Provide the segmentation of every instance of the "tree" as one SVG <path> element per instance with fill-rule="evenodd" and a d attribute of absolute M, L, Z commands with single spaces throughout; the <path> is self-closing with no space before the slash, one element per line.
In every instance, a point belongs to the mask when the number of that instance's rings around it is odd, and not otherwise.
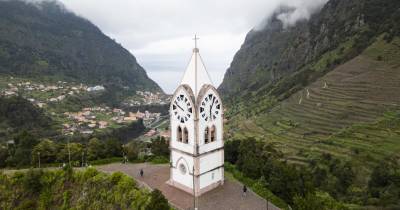
<path fill-rule="evenodd" d="M 240 144 L 240 140 L 234 140 L 230 141 L 226 141 L 224 146 L 225 146 L 224 150 L 225 156 L 225 160 L 233 164 L 234 164 L 237 162 L 238 158 L 238 152 Z"/>
<path fill-rule="evenodd" d="M 111 139 L 106 140 L 105 145 L 105 156 L 108 157 L 118 157 L 122 156 L 122 144 L 118 141 L 120 140 L 113 138 L 109 138 Z"/>
<path fill-rule="evenodd" d="M 26 131 L 24 131 L 14 138 L 14 140 L 16 145 L 16 149 L 14 154 L 12 156 L 11 162 L 16 166 L 26 166 L 30 164 L 31 162 L 31 153 L 33 148 L 38 142 L 38 140 L 33 136 Z"/>
<path fill-rule="evenodd" d="M 96 138 L 92 138 L 91 140 L 90 138 L 87 148 L 87 156 L 88 160 L 94 160 L 104 158 L 106 157 L 105 149 L 105 145 L 100 140 Z"/>
<path fill-rule="evenodd" d="M 352 184 L 354 179 L 355 179 L 355 174 L 350 163 L 348 162 L 339 165 L 332 173 L 337 177 L 338 181 L 337 189 L 335 189 L 341 193 L 345 194 L 350 185 Z"/>
<path fill-rule="evenodd" d="M 40 153 L 40 159 L 41 163 L 51 163 L 56 161 L 58 150 L 58 145 L 52 141 L 48 139 L 45 139 L 43 140 L 33 148 L 32 153 L 32 163 L 33 165 L 37 163 L 38 161 L 39 156 L 38 153 Z"/>
<path fill-rule="evenodd" d="M 138 158 L 140 151 L 144 146 L 141 142 L 137 141 L 133 141 L 125 145 L 124 150 L 129 161 L 130 160 L 134 160 L 138 159 Z"/>
<path fill-rule="evenodd" d="M 77 143 L 70 143 L 69 145 L 67 144 L 63 145 L 63 147 L 59 153 L 57 157 L 57 159 L 61 162 L 68 162 L 69 160 L 69 153 L 70 151 L 70 155 L 71 161 L 76 161 L 80 162 L 82 158 L 82 156 L 83 148 L 81 144 Z M 77 165 L 76 163 L 75 165 Z"/>
<path fill-rule="evenodd" d="M 315 193 L 308 193 L 305 197 L 295 196 L 294 200 L 293 209 L 300 210 L 347 210 L 348 208 L 341 203 L 332 198 L 328 193 L 317 192 Z"/>
<path fill-rule="evenodd" d="M 156 189 L 152 191 L 150 195 L 151 196 L 150 201 L 150 202 L 146 208 L 146 210 L 169 210 L 170 208 L 167 200 L 161 192 L 160 190 Z"/>
<path fill-rule="evenodd" d="M 372 172 L 370 180 L 368 184 L 368 190 L 371 196 L 380 199 L 379 202 L 381 205 L 396 204 L 400 199 L 400 157 L 392 156 L 394 157 L 389 157 L 384 159 L 378 166 L 376 166 Z"/>
<path fill-rule="evenodd" d="M 250 138 L 242 141 L 241 142 L 239 147 L 237 165 L 238 167 L 243 173 L 252 178 L 259 178 L 261 175 L 261 169 L 263 161 L 261 158 L 261 150 L 262 148 L 254 138 Z"/>
<path fill-rule="evenodd" d="M 157 156 L 169 157 L 169 147 L 168 143 L 165 139 L 164 137 L 157 137 L 159 138 L 152 139 L 150 146 L 152 153 Z"/>
<path fill-rule="evenodd" d="M 8 157 L 9 153 L 6 146 L 2 145 L 0 145 L 0 168 L 5 167 L 6 165 L 6 161 Z"/>

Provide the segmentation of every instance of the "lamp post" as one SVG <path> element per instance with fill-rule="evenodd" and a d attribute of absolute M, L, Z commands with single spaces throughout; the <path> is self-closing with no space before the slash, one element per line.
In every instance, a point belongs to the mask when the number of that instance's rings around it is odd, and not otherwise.
<path fill-rule="evenodd" d="M 193 200 L 194 210 L 197 210 L 196 196 L 195 192 L 196 194 L 195 187 L 195 169 L 193 165 L 192 175 L 193 173 Z"/>

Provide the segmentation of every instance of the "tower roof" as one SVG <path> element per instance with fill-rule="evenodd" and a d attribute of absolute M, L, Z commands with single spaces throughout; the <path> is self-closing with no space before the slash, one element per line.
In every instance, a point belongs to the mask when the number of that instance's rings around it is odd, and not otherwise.
<path fill-rule="evenodd" d="M 197 39 L 198 39 L 195 35 L 195 47 L 193 50 L 193 54 L 184 74 L 181 84 L 186 84 L 190 86 L 195 95 L 196 100 L 201 88 L 204 84 L 208 84 L 212 85 L 212 83 L 199 52 L 199 50 L 197 47 Z"/>

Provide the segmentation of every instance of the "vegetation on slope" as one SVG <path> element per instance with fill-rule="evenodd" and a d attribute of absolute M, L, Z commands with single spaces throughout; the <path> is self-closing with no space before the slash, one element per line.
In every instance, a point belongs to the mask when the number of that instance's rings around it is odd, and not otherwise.
<path fill-rule="evenodd" d="M 266 181 L 265 187 L 297 209 L 336 209 L 323 202 L 338 201 L 350 208 L 395 209 L 399 208 L 398 155 L 400 151 L 399 112 L 400 98 L 396 96 L 400 90 L 400 56 L 399 19 L 399 2 L 390 0 L 378 1 L 363 0 L 357 1 L 330 0 L 320 12 L 312 16 L 308 22 L 299 22 L 296 26 L 283 30 L 273 17 L 271 25 L 262 31 L 250 33 L 226 74 L 220 89 L 225 96 L 228 105 L 226 133 L 229 140 L 239 140 L 244 141 L 254 138 L 267 144 L 253 145 L 244 161 L 232 161 L 243 174 L 254 180 L 264 177 Z M 272 152 L 264 147 L 273 147 L 280 154 L 270 159 L 263 156 Z M 309 184 L 308 193 L 302 192 L 305 182 Z M 233 152 L 239 157 L 240 147 L 236 147 Z M 379 182 L 379 177 L 391 180 L 386 182 Z M 304 180 L 303 185 L 291 181 L 296 180 Z M 380 188 L 372 189 L 378 181 Z M 246 75 L 258 75 L 249 79 Z M 297 57 L 296 61 L 291 60 L 292 56 Z M 234 79 L 240 77 L 241 83 Z M 233 88 L 230 84 L 241 86 Z M 293 187 L 287 189 L 286 183 Z M 284 166 L 279 169 L 275 164 Z M 232 142 L 228 141 L 226 149 Z M 278 176 L 270 175 L 278 172 Z"/>
<path fill-rule="evenodd" d="M 286 154 L 288 159 L 296 162 L 301 161 L 306 162 L 307 157 L 312 157 L 312 154 L 328 153 L 345 158 L 354 154 L 352 150 L 364 144 L 362 149 L 365 153 L 377 151 L 373 149 L 388 147 L 389 151 L 396 151 L 397 147 L 389 146 L 398 142 L 391 143 L 390 139 L 381 132 L 372 130 L 366 130 L 374 140 L 366 141 L 358 145 L 350 138 L 340 143 L 333 143 L 326 139 L 352 124 L 367 123 L 372 123 L 389 110 L 398 110 L 399 98 L 394 96 L 400 89 L 399 63 L 400 49 L 398 45 L 400 38 L 394 38 L 392 42 L 388 43 L 380 38 L 360 56 L 337 68 L 325 76 L 280 103 L 268 112 L 261 112 L 253 117 L 235 115 L 230 118 L 227 128 L 228 133 L 235 135 L 257 136 L 270 142 L 274 142 L 280 150 Z M 382 147 L 372 144 L 378 141 L 383 143 Z M 396 136 L 396 132 L 392 131 L 388 135 Z"/>
<path fill-rule="evenodd" d="M 152 139 L 149 143 L 134 141 L 124 145 L 116 137 L 108 137 L 103 139 L 99 137 L 84 138 L 79 141 L 66 142 L 47 139 L 40 139 L 24 131 L 14 137 L 15 144 L 0 144 L 0 168 L 6 167 L 10 168 L 39 167 L 39 157 L 41 166 L 59 166 L 68 163 L 70 160 L 72 165 L 77 167 L 96 164 L 112 162 L 126 162 L 124 161 L 137 162 L 150 161 L 154 163 L 169 163 L 169 150 L 167 141 L 162 137 Z M 151 149 L 152 154 L 145 153 L 144 151 Z"/>
<path fill-rule="evenodd" d="M 16 172 L 13 174 L 0 174 L 0 208 L 3 209 L 100 209 L 110 209 L 161 210 L 167 210 L 171 209 L 161 192 L 157 190 L 150 192 L 144 189 L 139 189 L 135 181 L 131 178 L 119 172 L 109 175 L 99 172 L 94 169 L 87 169 L 83 171 L 74 171 L 68 167 L 63 170 L 48 170 L 44 171 L 40 170 L 30 170 L 26 172 Z"/>
<path fill-rule="evenodd" d="M 348 1 L 330 0 L 319 13 L 313 15 L 309 21 L 302 21 L 289 28 L 283 28 L 283 24 L 277 17 L 283 13 L 287 13 L 287 10 L 279 10 L 273 15 L 265 28 L 260 31 L 250 31 L 241 49 L 236 55 L 230 67 L 225 74 L 224 80 L 219 89 L 223 94 L 228 105 L 233 107 L 230 112 L 232 116 L 238 114 L 238 110 L 251 116 L 260 113 L 268 111 L 278 101 L 282 101 L 321 77 L 339 65 L 351 60 L 374 42 L 376 38 L 385 33 L 384 40 L 389 43 L 396 37 L 400 35 L 400 29 L 396 22 L 400 21 L 399 11 L 400 6 L 398 1 L 389 0 L 379 1 L 362 0 L 358 1 Z"/>
<path fill-rule="evenodd" d="M 87 84 L 115 86 L 122 89 L 128 87 L 131 91 L 142 90 L 161 91 L 158 85 L 147 76 L 144 70 L 130 53 L 119 44 L 105 35 L 94 25 L 87 20 L 77 16 L 64 8 L 61 4 L 55 1 L 29 2 L 19 0 L 15 1 L 0 1 L 0 73 L 42 79 L 47 79 L 82 82 Z"/>
<path fill-rule="evenodd" d="M 0 97 L 0 142 L 11 140 L 13 135 L 17 134 L 22 130 L 29 130 L 31 134 L 39 136 L 46 136 L 53 135 L 57 134 L 56 130 L 57 126 L 41 109 L 39 109 L 27 100 L 20 97 L 12 97 L 10 98 Z"/>
<path fill-rule="evenodd" d="M 389 154 L 383 159 L 373 168 L 371 173 L 359 173 L 357 166 L 350 160 L 341 160 L 329 154 L 323 154 L 309 161 L 309 165 L 294 165 L 282 160 L 283 156 L 272 144 L 257 140 L 251 137 L 249 138 L 235 139 L 226 143 L 225 157 L 226 161 L 234 165 L 227 164 L 227 170 L 233 172 L 239 179 L 253 188 L 262 196 L 275 202 L 280 208 L 288 208 L 279 200 L 282 199 L 294 209 L 306 210 L 313 209 L 324 210 L 341 209 L 361 209 L 367 206 L 371 209 L 396 209 L 400 207 L 400 184 L 399 180 L 400 176 L 400 156 L 397 154 Z M 275 195 L 279 197 L 281 199 L 276 199 Z M 239 173 L 235 168 L 240 169 Z"/>

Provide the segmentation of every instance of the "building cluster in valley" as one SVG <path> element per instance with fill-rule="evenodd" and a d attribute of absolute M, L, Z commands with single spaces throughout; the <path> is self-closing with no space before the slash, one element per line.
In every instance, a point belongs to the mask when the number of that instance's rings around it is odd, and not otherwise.
<path fill-rule="evenodd" d="M 5 96 L 14 96 L 21 95 L 34 104 L 41 108 L 45 106 L 49 103 L 55 103 L 63 101 L 67 96 L 77 95 L 86 92 L 100 91 L 104 90 L 104 86 L 94 86 L 92 87 L 82 84 L 69 83 L 64 81 L 59 81 L 53 84 L 44 84 L 31 81 L 25 81 L 17 80 L 13 81 L 15 78 L 11 77 L 5 88 L 0 91 L 0 95 Z"/>
<path fill-rule="evenodd" d="M 136 91 L 136 96 L 138 97 L 130 98 L 129 98 L 123 102 L 123 105 L 133 107 L 133 106 L 148 105 L 156 104 L 160 105 L 164 105 L 168 104 L 170 100 L 170 96 L 168 96 L 160 92 L 155 92 L 155 93 L 148 91 Z"/>
<path fill-rule="evenodd" d="M 141 118 L 145 126 L 150 127 L 155 123 L 161 120 L 161 113 L 154 113 L 144 110 L 135 112 L 131 112 L 121 109 L 113 108 L 103 105 L 99 105 L 91 107 L 87 107 L 77 112 L 58 112 L 52 109 L 50 105 L 59 103 L 63 103 L 66 98 L 74 95 L 79 96 L 91 92 L 100 92 L 105 90 L 104 86 L 100 85 L 91 86 L 70 82 L 60 81 L 52 83 L 42 83 L 25 79 L 10 77 L 0 77 L 0 96 L 10 97 L 15 96 L 21 96 L 25 98 L 35 105 L 46 110 L 52 110 L 51 115 L 59 118 L 63 124 L 63 135 L 71 135 L 75 133 L 88 134 L 93 133 L 96 129 L 100 130 L 112 127 L 113 128 L 128 124 Z M 162 93 L 158 92 L 153 93 L 149 91 L 136 91 L 136 96 L 126 98 L 121 107 L 127 107 L 157 104 L 164 105 L 169 103 L 170 97 Z"/>
<path fill-rule="evenodd" d="M 139 119 L 142 119 L 144 124 L 149 124 L 155 121 L 158 121 L 160 117 L 160 113 L 152 113 L 148 111 L 143 112 L 139 111 L 135 112 L 126 112 L 121 109 L 106 107 L 108 106 L 96 106 L 94 107 L 89 107 L 85 108 L 78 112 L 65 112 L 64 114 L 69 120 L 69 122 L 63 124 L 63 133 L 66 135 L 71 135 L 77 132 L 83 134 L 89 134 L 93 133 L 95 129 L 103 129 L 114 126 L 114 127 L 119 125 L 128 124 Z"/>
<path fill-rule="evenodd" d="M 146 137 L 153 137 L 158 136 L 163 137 L 168 140 L 170 139 L 170 131 L 168 130 L 160 130 L 156 128 L 150 130 L 143 135 Z"/>

